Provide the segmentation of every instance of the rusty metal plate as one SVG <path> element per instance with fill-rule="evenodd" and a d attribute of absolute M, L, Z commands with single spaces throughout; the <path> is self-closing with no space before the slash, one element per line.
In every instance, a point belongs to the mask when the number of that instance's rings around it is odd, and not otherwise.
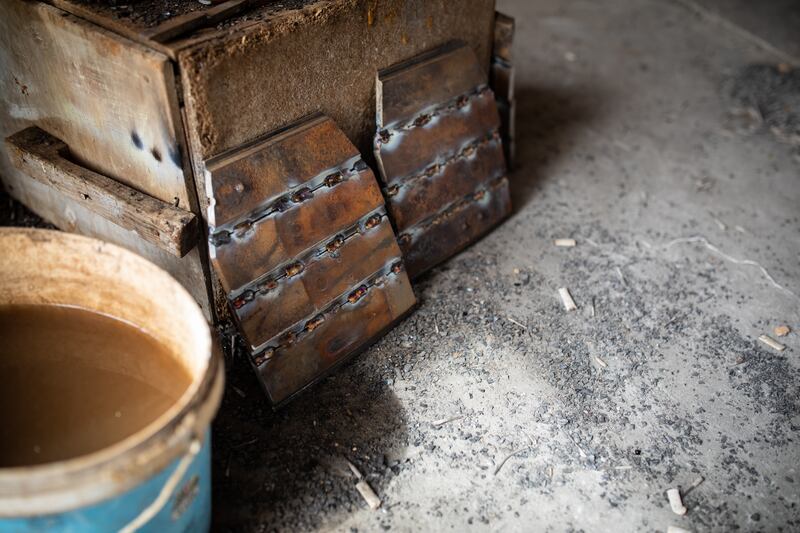
<path fill-rule="evenodd" d="M 400 234 L 398 238 L 404 254 L 405 263 L 409 272 L 424 272 L 456 253 L 485 234 L 510 213 L 511 209 L 509 186 L 506 178 L 501 178 L 461 200 L 449 206 L 429 219 Z"/>
<path fill-rule="evenodd" d="M 508 102 L 498 102 L 498 108 L 501 118 L 501 135 L 505 158 L 508 167 L 512 168 L 515 161 L 516 143 L 515 139 L 516 133 L 516 100 Z"/>
<path fill-rule="evenodd" d="M 361 158 L 357 150 L 331 119 L 320 116 L 305 121 L 243 147 L 220 155 L 206 162 L 206 192 L 210 202 L 207 217 L 210 225 L 216 227 L 229 225 L 238 219 L 252 218 L 281 197 L 299 189 L 309 180 L 317 184 L 329 176 L 334 180 L 337 173 L 347 173 Z"/>
<path fill-rule="evenodd" d="M 334 123 L 325 117 L 313 118 L 206 163 L 206 180 L 209 196 L 209 250 L 214 271 L 225 292 L 234 317 L 267 392 L 274 402 L 281 403 L 377 336 L 413 307 L 415 298 L 402 263 L 402 255 L 384 205 L 382 194 L 374 175 L 355 148 Z"/>
<path fill-rule="evenodd" d="M 501 119 L 501 133 L 506 161 L 509 167 L 513 169 L 515 156 L 515 97 L 514 90 L 515 80 L 512 51 L 515 26 L 515 22 L 513 18 L 498 12 L 495 17 L 494 42 L 490 82 L 496 97 Z"/>
<path fill-rule="evenodd" d="M 482 72 L 472 51 L 464 46 L 436 52 L 380 73 L 377 80 L 377 129 L 374 146 L 390 214 L 401 237 L 409 274 L 413 278 L 452 255 L 484 233 L 511 211 L 507 185 L 495 187 L 505 175 L 506 165 L 501 141 L 500 118 L 494 94 L 486 84 L 487 73 Z"/>
<path fill-rule="evenodd" d="M 309 250 L 296 260 L 257 280 L 233 299 L 234 312 L 238 320 L 242 334 L 250 347 L 256 348 L 306 318 L 317 314 L 332 301 L 349 291 L 363 280 L 398 259 L 400 253 L 393 230 L 385 214 L 379 212 L 369 216 L 356 225 L 336 235 L 320 247 Z"/>
<path fill-rule="evenodd" d="M 430 164 L 448 159 L 462 150 L 465 146 L 479 141 L 500 128 L 500 121 L 493 93 L 488 87 L 482 86 L 460 95 L 456 95 L 447 101 L 433 107 L 424 106 L 422 112 L 408 122 L 398 123 L 380 130 L 376 142 L 376 153 L 381 171 L 386 185 L 392 185 L 411 177 L 427 168 Z M 388 104 L 385 100 L 383 106 Z"/>
<path fill-rule="evenodd" d="M 386 188 L 384 192 L 389 200 L 388 207 L 398 231 L 402 233 L 406 229 L 420 222 L 442 208 L 442 202 L 452 198 L 461 198 L 471 194 L 482 181 L 496 179 L 505 175 L 505 166 L 502 144 L 499 133 L 495 132 L 465 146 L 460 152 L 443 161 L 439 160 L 424 171 L 413 178 L 404 180 L 400 184 Z"/>
<path fill-rule="evenodd" d="M 224 289 L 229 293 L 237 290 L 265 273 L 290 260 L 310 247 L 334 235 L 337 230 L 351 226 L 366 214 L 383 205 L 383 198 L 371 171 L 367 169 L 343 175 L 343 180 L 330 186 L 323 184 L 317 188 L 311 182 L 297 191 L 288 193 L 276 202 L 264 216 L 245 220 L 234 225 L 216 229 L 210 237 L 210 247 L 211 259 Z"/>
<path fill-rule="evenodd" d="M 381 335 L 412 308 L 415 302 L 408 277 L 398 264 L 375 274 L 350 293 L 335 301 L 325 310 L 267 346 L 252 361 L 272 402 L 280 404 L 348 358 L 367 346 Z"/>
<path fill-rule="evenodd" d="M 491 85 L 496 98 L 500 102 L 509 102 L 514 100 L 514 92 L 515 78 L 514 68 L 508 63 L 496 57 L 491 66 Z"/>
<path fill-rule="evenodd" d="M 414 119 L 426 105 L 434 105 L 446 102 L 455 96 L 467 93 L 487 83 L 487 74 L 483 70 L 472 49 L 466 46 L 450 45 L 422 55 L 384 70 L 378 74 L 376 92 L 378 102 L 377 121 L 379 129 Z"/>

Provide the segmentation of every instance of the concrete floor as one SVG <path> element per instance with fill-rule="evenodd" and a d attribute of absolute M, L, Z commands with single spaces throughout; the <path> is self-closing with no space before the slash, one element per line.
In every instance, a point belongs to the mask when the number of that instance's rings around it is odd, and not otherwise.
<path fill-rule="evenodd" d="M 518 169 L 511 176 L 516 213 L 493 233 L 428 276 L 417 287 L 420 309 L 355 361 L 278 413 L 272 412 L 241 353 L 228 356 L 228 386 L 214 435 L 214 524 L 218 531 L 322 530 L 349 531 L 665 531 L 670 524 L 694 531 L 800 531 L 800 148 L 782 142 L 725 96 L 726 81 L 746 64 L 784 62 L 797 54 L 796 3 L 759 11 L 738 0 L 693 0 L 499 0 L 499 7 L 517 18 Z M 383 501 L 380 511 L 367 510 L 343 459 L 354 462 Z M 683 498 L 689 513 L 680 517 L 670 510 L 664 491 L 673 486 L 687 489 L 700 476 L 704 481 Z M 759 343 L 756 339 L 782 323 L 791 327 L 782 354 Z M 580 309 L 565 313 L 557 288 L 568 286 Z M 575 237 L 576 248 L 556 248 L 553 238 Z M 31 223 L 12 204 L 10 223 Z"/>
<path fill-rule="evenodd" d="M 228 394 L 215 428 L 215 526 L 222 531 L 264 531 L 276 529 L 358 531 L 665 531 L 670 524 L 694 531 L 799 531 L 800 527 L 800 163 L 797 148 L 780 142 L 757 124 L 742 128 L 723 93 L 724 81 L 749 62 L 779 63 L 783 57 L 754 39 L 676 2 L 651 0 L 563 1 L 500 0 L 499 7 L 517 18 L 519 169 L 512 174 L 515 214 L 492 234 L 430 275 L 418 286 L 419 310 L 361 357 L 278 414 L 271 413 L 243 360 L 231 363 Z M 367 510 L 341 457 L 356 464 L 384 502 L 379 512 Z M 687 489 L 698 476 L 705 480 L 683 498 L 689 514 L 672 513 L 664 492 L 672 486 Z M 781 354 L 756 339 L 782 323 L 793 329 Z M 556 294 L 559 287 L 569 287 L 580 309 L 566 314 Z M 577 248 L 555 248 L 553 238 L 575 237 Z"/>

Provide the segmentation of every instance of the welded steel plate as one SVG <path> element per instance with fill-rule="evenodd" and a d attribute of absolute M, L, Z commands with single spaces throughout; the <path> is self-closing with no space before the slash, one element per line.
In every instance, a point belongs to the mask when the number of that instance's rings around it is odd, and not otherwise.
<path fill-rule="evenodd" d="M 507 187 L 495 190 L 493 186 L 505 177 L 506 169 L 500 127 L 500 118 L 494 94 L 487 84 L 489 74 L 483 71 L 470 47 L 453 45 L 378 73 L 376 88 L 378 106 L 375 151 L 390 215 L 400 236 L 409 274 L 413 278 L 446 259 L 485 233 L 511 211 Z"/>
<path fill-rule="evenodd" d="M 206 162 L 210 256 L 216 276 L 226 294 L 231 309 L 265 389 L 274 403 L 283 402 L 349 356 L 364 347 L 413 307 L 415 300 L 403 263 L 402 256 L 375 177 L 354 146 L 330 119 L 318 116 Z"/>

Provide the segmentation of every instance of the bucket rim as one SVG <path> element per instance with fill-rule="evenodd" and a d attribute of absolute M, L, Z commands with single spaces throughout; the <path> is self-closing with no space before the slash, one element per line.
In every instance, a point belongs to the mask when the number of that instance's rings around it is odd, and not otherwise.
<path fill-rule="evenodd" d="M 27 237 L 35 247 L 39 241 L 55 242 L 106 254 L 117 260 L 128 261 L 174 288 L 185 307 L 183 311 L 192 314 L 186 321 L 203 325 L 192 332 L 204 336 L 199 342 L 208 356 L 198 371 L 193 373 L 191 384 L 172 406 L 145 427 L 112 445 L 87 454 L 59 461 L 27 466 L 0 468 L 0 517 L 16 517 L 63 512 L 91 505 L 117 496 L 158 473 L 187 451 L 192 441 L 207 438 L 208 428 L 221 400 L 224 383 L 224 361 L 218 342 L 212 342 L 211 329 L 197 303 L 184 287 L 167 272 L 138 254 L 116 245 L 88 237 L 55 230 L 32 228 L 0 228 L 0 244 Z"/>

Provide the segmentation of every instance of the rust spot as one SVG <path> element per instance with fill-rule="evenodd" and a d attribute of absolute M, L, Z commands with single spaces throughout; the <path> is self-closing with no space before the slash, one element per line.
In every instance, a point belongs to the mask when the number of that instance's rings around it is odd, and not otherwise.
<path fill-rule="evenodd" d="M 339 183 L 343 182 L 343 175 L 339 172 L 331 174 L 325 178 L 324 182 L 327 187 L 332 187 Z"/>
<path fill-rule="evenodd" d="M 406 233 L 402 234 L 398 237 L 398 242 L 403 246 L 407 246 L 411 241 L 411 237 L 409 234 Z"/>
<path fill-rule="evenodd" d="M 233 300 L 232 304 L 235 309 L 240 309 L 250 301 L 253 299 L 253 294 L 251 291 L 247 291 L 239 296 Z"/>
<path fill-rule="evenodd" d="M 368 219 L 365 223 L 365 228 L 368 230 L 373 228 L 379 225 L 381 221 L 381 215 L 374 215 Z"/>
<path fill-rule="evenodd" d="M 290 208 L 288 198 L 282 197 L 275 201 L 272 207 L 275 211 L 281 212 L 285 212 Z"/>
<path fill-rule="evenodd" d="M 338 235 L 326 245 L 326 251 L 330 253 L 334 253 L 344 244 L 345 240 L 342 235 Z"/>
<path fill-rule="evenodd" d="M 297 203 L 301 203 L 312 198 L 313 198 L 313 191 L 307 187 L 305 187 L 292 194 L 291 198 L 292 202 Z"/>
<path fill-rule="evenodd" d="M 296 342 L 297 338 L 297 334 L 291 330 L 281 337 L 281 344 L 285 347 L 292 346 Z"/>
<path fill-rule="evenodd" d="M 276 350 L 272 347 L 268 347 L 261 353 L 254 357 L 254 362 L 256 366 L 260 366 L 266 362 L 274 356 Z"/>
<path fill-rule="evenodd" d="M 415 119 L 413 124 L 418 127 L 424 126 L 430 122 L 432 118 L 432 115 L 428 114 L 422 114 Z"/>
<path fill-rule="evenodd" d="M 288 277 L 293 277 L 300 274 L 304 271 L 305 267 L 302 262 L 296 262 L 286 267 L 285 272 Z"/>
<path fill-rule="evenodd" d="M 237 236 L 242 236 L 252 229 L 253 225 L 251 221 L 244 221 L 234 226 L 234 230 Z"/>
<path fill-rule="evenodd" d="M 273 290 L 277 288 L 278 284 L 276 280 L 271 279 L 263 282 L 258 286 L 260 293 L 264 294 Z"/>
<path fill-rule="evenodd" d="M 325 320 L 324 315 L 318 315 L 312 319 L 306 324 L 305 329 L 307 332 L 311 332 L 322 324 Z"/>
<path fill-rule="evenodd" d="M 364 284 L 354 291 L 348 296 L 348 302 L 352 304 L 357 302 L 366 294 L 368 289 Z"/>
<path fill-rule="evenodd" d="M 403 271 L 403 265 L 402 261 L 398 261 L 398 262 L 392 265 L 391 270 L 394 274 L 398 274 Z"/>

